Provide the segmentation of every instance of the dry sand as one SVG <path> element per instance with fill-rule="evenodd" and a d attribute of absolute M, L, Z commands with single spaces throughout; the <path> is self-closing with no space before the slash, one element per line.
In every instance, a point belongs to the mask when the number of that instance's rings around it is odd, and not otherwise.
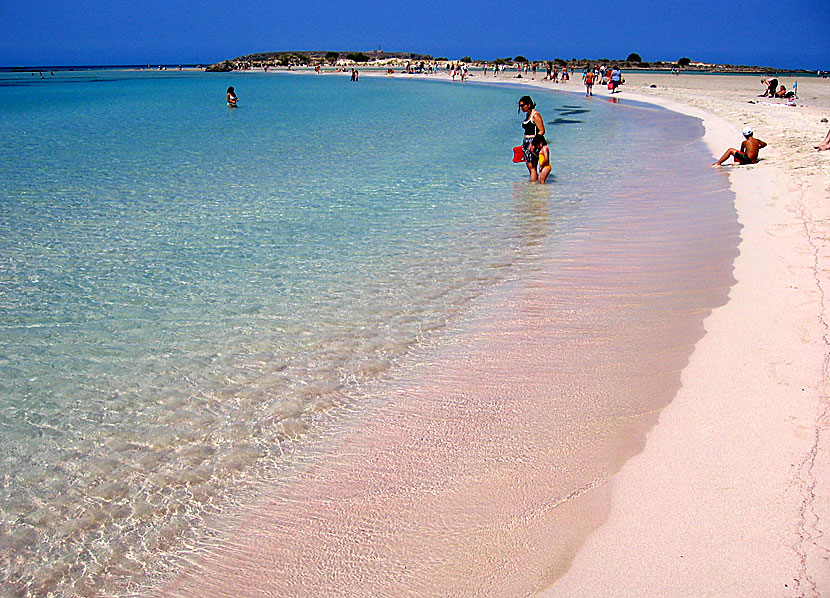
<path fill-rule="evenodd" d="M 830 116 L 830 80 L 801 79 L 796 108 L 756 97 L 761 90 L 760 78 L 743 76 L 629 74 L 620 97 L 644 100 L 703 119 L 714 161 L 728 147 L 739 147 L 742 126 L 751 125 L 757 137 L 769 143 L 758 165 L 723 168 L 735 193 L 739 221 L 743 227 L 729 303 L 715 310 L 705 322 L 706 336 L 699 341 L 682 377 L 682 388 L 649 434 L 644 451 L 628 462 L 612 481 L 612 504 L 608 520 L 587 539 L 568 572 L 541 595 L 548 596 L 830 596 L 830 466 L 830 412 L 828 398 L 828 292 L 830 288 L 830 152 L 816 152 L 812 147 L 823 139 L 830 125 L 819 121 Z M 542 84 L 559 89 L 579 89 L 579 80 L 563 85 Z M 793 80 L 781 79 L 789 90 Z"/>

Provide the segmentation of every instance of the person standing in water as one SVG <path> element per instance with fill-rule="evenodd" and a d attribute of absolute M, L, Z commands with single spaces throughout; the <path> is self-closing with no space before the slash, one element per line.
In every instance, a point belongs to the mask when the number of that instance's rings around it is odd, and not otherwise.
<path fill-rule="evenodd" d="M 545 184 L 547 178 L 551 171 L 552 166 L 551 166 L 549 149 L 545 137 L 538 133 L 533 139 L 531 143 L 531 148 L 533 152 L 537 157 L 538 171 L 538 182 L 541 184 Z"/>
<path fill-rule="evenodd" d="M 238 108 L 238 99 L 235 93 L 234 87 L 232 86 L 227 88 L 226 98 L 227 104 L 229 108 Z"/>
<path fill-rule="evenodd" d="M 532 100 L 530 96 L 524 96 L 518 101 L 519 110 L 523 112 L 528 116 L 522 124 L 524 130 L 524 134 L 522 146 L 523 153 L 530 177 L 530 181 L 538 181 L 538 176 L 537 168 L 538 160 L 538 155 L 532 151 L 532 141 L 536 135 L 545 135 L 545 129 L 544 122 L 539 112 L 535 109 L 536 105 Z"/>

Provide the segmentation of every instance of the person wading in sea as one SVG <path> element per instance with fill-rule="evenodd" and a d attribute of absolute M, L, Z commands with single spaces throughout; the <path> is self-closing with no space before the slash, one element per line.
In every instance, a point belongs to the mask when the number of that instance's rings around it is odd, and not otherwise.
<path fill-rule="evenodd" d="M 530 181 L 537 181 L 538 177 L 537 169 L 538 155 L 534 154 L 531 147 L 532 141 L 536 135 L 545 135 L 545 130 L 544 121 L 540 114 L 535 108 L 535 104 L 530 96 L 524 96 L 518 101 L 519 110 L 526 113 L 527 117 L 522 124 L 524 131 L 524 135 L 522 148 L 525 160 L 530 176 Z"/>

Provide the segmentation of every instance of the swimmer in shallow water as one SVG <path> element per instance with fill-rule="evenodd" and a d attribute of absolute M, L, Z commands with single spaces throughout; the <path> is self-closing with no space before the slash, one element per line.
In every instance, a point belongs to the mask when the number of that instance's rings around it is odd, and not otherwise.
<path fill-rule="evenodd" d="M 234 87 L 232 86 L 227 89 L 226 97 L 228 108 L 238 108 L 238 99 L 235 93 Z"/>

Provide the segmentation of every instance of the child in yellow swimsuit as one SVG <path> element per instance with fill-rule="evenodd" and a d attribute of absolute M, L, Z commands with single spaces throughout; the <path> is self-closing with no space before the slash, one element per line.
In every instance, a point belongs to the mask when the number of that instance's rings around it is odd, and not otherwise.
<path fill-rule="evenodd" d="M 537 134 L 531 142 L 531 151 L 538 156 L 538 162 L 537 166 L 538 170 L 538 183 L 545 184 L 547 178 L 551 171 L 551 165 L 549 151 L 545 137 L 543 135 Z"/>

